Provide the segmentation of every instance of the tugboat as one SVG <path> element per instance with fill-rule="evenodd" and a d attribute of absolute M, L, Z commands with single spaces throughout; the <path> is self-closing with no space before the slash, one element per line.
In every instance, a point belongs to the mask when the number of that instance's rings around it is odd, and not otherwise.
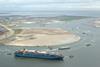
<path fill-rule="evenodd" d="M 64 56 L 61 54 L 57 53 L 53 51 L 44 51 L 34 50 L 30 50 L 25 49 L 21 50 L 17 50 L 14 54 L 15 54 L 15 57 L 19 57 L 30 58 L 37 58 L 42 59 L 55 60 L 63 60 Z"/>

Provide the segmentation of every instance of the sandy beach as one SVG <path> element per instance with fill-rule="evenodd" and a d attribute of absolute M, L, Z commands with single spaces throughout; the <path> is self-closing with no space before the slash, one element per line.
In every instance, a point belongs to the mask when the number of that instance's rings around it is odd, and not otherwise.
<path fill-rule="evenodd" d="M 96 21 L 95 20 L 94 24 L 96 27 L 100 27 L 100 20 Z"/>
<path fill-rule="evenodd" d="M 73 34 L 61 29 L 24 29 L 26 30 L 23 29 L 20 33 L 16 35 L 16 39 L 15 40 L 8 43 L 7 44 L 15 46 L 50 46 L 59 45 L 72 43 L 80 40 L 80 37 L 76 35 Z"/>

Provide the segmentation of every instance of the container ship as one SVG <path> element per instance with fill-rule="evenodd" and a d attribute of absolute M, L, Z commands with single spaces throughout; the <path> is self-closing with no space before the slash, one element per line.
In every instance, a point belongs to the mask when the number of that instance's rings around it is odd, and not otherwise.
<path fill-rule="evenodd" d="M 15 57 L 19 57 L 30 58 L 37 58 L 42 59 L 55 60 L 63 60 L 64 56 L 58 52 L 51 51 L 47 51 L 33 50 L 28 50 L 25 49 L 21 50 L 17 50 L 15 53 Z"/>

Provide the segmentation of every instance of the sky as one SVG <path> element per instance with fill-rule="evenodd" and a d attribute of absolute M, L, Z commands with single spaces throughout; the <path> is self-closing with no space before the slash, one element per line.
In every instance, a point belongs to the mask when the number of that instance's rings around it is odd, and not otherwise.
<path fill-rule="evenodd" d="M 5 10 L 11 11 L 9 10 L 16 11 L 21 11 L 19 10 L 27 11 L 25 10 L 34 11 L 60 11 L 75 10 L 94 10 L 99 11 L 100 9 L 100 0 L 0 0 L 0 11 L 7 11 Z"/>

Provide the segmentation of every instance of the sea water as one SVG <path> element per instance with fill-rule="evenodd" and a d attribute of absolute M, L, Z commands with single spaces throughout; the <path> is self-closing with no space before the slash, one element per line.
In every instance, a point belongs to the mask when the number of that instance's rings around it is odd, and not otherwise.
<path fill-rule="evenodd" d="M 53 22 L 49 24 L 45 24 L 45 26 L 42 26 L 41 23 L 31 23 L 27 25 L 28 24 L 22 23 L 24 24 L 19 24 L 17 28 L 37 28 L 35 27 L 44 28 L 60 28 L 68 31 L 80 36 L 81 38 L 81 40 L 77 42 L 71 44 L 67 44 L 59 46 L 54 46 L 53 48 L 55 49 L 61 47 L 68 46 L 66 45 L 70 46 L 70 49 L 60 51 L 63 53 L 63 54 L 65 58 L 64 57 L 64 61 L 55 61 L 40 59 L 23 58 L 15 58 L 14 56 L 14 52 L 17 50 L 25 48 L 27 49 L 31 49 L 46 50 L 49 48 L 45 47 L 24 47 L 12 46 L 8 46 L 1 44 L 0 47 L 0 66 L 3 67 L 67 67 L 65 66 L 70 67 L 99 67 L 100 65 L 100 37 L 99 38 L 100 34 L 100 29 L 95 27 L 96 26 L 92 26 L 92 25 L 94 21 L 92 20 L 97 20 L 97 18 L 85 18 L 83 19 L 70 21 L 66 21 L 57 23 L 53 23 Z M 89 46 L 87 46 L 87 44 L 92 44 Z M 86 32 L 85 33 L 85 34 L 82 33 Z"/>

